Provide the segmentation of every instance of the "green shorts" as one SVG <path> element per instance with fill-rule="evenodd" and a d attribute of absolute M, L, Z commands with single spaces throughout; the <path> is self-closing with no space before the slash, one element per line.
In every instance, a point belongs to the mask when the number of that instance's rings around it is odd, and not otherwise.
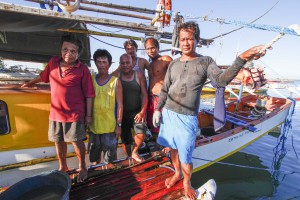
<path fill-rule="evenodd" d="M 48 139 L 52 142 L 63 142 L 61 141 L 68 142 L 72 142 L 81 141 L 86 139 L 86 134 L 84 122 L 58 122 L 49 120 Z"/>

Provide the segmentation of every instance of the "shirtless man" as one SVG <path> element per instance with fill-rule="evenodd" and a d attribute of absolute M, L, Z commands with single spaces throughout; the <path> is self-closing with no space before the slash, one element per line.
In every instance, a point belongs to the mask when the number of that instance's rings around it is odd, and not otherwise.
<path fill-rule="evenodd" d="M 126 54 L 130 55 L 132 59 L 133 67 L 134 65 L 133 70 L 135 71 L 139 71 L 143 73 L 145 76 L 145 69 L 147 69 L 149 64 L 149 63 L 146 59 L 139 57 L 137 57 L 137 51 L 138 47 L 137 43 L 133 40 L 132 39 L 128 39 L 128 40 L 124 42 L 124 48 L 126 52 Z M 121 70 L 121 66 L 120 66 L 111 74 L 114 76 L 118 76 L 118 75 Z"/>
<path fill-rule="evenodd" d="M 151 61 L 148 68 L 149 81 L 149 94 L 147 112 L 147 125 L 149 129 L 153 134 L 156 138 L 159 132 L 159 127 L 154 127 L 152 122 L 153 114 L 156 108 L 157 102 L 158 104 L 159 95 L 161 91 L 166 72 L 167 72 L 168 66 L 172 59 L 170 56 L 164 55 L 163 56 L 159 55 L 159 42 L 154 38 L 147 38 L 145 42 L 145 46 L 146 52 L 149 57 Z"/>

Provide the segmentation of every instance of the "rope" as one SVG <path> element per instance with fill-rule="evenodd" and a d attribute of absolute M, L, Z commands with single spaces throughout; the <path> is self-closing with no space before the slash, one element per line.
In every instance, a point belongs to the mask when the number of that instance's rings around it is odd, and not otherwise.
<path fill-rule="evenodd" d="M 290 97 L 288 97 L 292 102 L 292 104 L 290 108 L 287 116 L 284 123 L 281 127 L 281 134 L 277 143 L 277 144 L 273 150 L 273 151 L 275 155 L 273 161 L 273 166 L 276 167 L 275 164 L 277 160 L 283 159 L 280 157 L 284 157 L 286 155 L 287 151 L 285 144 L 287 139 L 290 134 L 292 135 L 292 146 L 295 154 L 298 160 L 298 156 L 295 150 L 294 144 L 293 144 L 292 125 L 292 115 L 294 114 L 295 110 L 296 101 Z"/>
<path fill-rule="evenodd" d="M 100 42 L 113 47 L 121 49 L 124 49 L 124 47 L 117 46 L 103 41 L 91 35 L 89 35 L 90 37 Z"/>
<path fill-rule="evenodd" d="M 273 169 L 266 168 L 256 167 L 249 166 L 236 164 L 224 162 L 217 161 L 219 162 L 214 162 L 213 160 L 205 159 L 194 157 L 191 158 L 204 161 L 208 161 L 209 162 L 218 164 L 231 166 L 243 168 L 252 169 L 266 171 L 272 172 L 276 172 L 293 173 L 299 173 L 300 175 L 300 172 L 290 171 L 285 171 Z"/>
<path fill-rule="evenodd" d="M 89 25 L 101 31 L 108 33 L 115 33 L 120 32 L 125 30 L 121 29 L 120 29 L 116 31 L 107 31 L 103 29 L 97 28 L 99 27 L 92 25 L 94 24 L 88 23 Z M 87 30 L 87 29 L 86 28 L 86 30 Z"/>
<path fill-rule="evenodd" d="M 298 35 L 295 31 L 294 29 L 286 27 L 274 26 L 270 25 L 258 24 L 250 24 L 245 22 L 233 20 L 226 20 L 218 18 L 217 19 L 213 21 L 216 21 L 220 23 L 236 25 L 244 27 L 253 28 L 262 30 L 266 30 L 270 31 L 277 32 L 284 34 L 295 35 L 297 36 Z"/>
<path fill-rule="evenodd" d="M 195 16 L 189 14 L 185 14 L 179 13 L 183 16 L 187 18 L 194 19 L 202 19 L 208 21 L 221 23 L 219 24 L 228 24 L 240 26 L 245 27 L 258 29 L 262 30 L 266 30 L 270 31 L 277 32 L 284 34 L 294 35 L 298 36 L 299 35 L 294 29 L 286 27 L 275 26 L 271 25 L 259 24 L 248 23 L 240 21 L 232 20 L 226 20 L 221 18 L 217 18 L 213 19 L 214 18 L 208 18 L 207 16 L 203 17 Z"/>
<path fill-rule="evenodd" d="M 292 116 L 294 113 L 296 101 L 293 99 L 289 97 L 288 97 L 292 102 L 292 104 L 290 108 L 284 124 L 282 125 L 281 130 L 281 135 L 279 138 L 279 140 L 275 148 L 273 149 L 274 155 L 272 163 L 272 167 L 274 170 L 274 172 L 272 174 L 272 179 L 273 185 L 278 185 L 280 181 L 279 180 L 281 174 L 279 170 L 281 166 L 281 164 L 284 158 L 287 153 L 287 150 L 285 146 L 285 143 L 289 134 L 291 133 L 292 128 L 291 119 L 292 121 Z M 293 134 L 292 137 L 292 143 L 293 149 L 298 160 L 298 157 L 294 147 L 293 140 Z"/>
<path fill-rule="evenodd" d="M 90 37 L 100 42 L 113 47 L 121 49 L 124 49 L 124 47 L 111 44 L 111 43 L 104 42 L 104 41 L 97 38 L 89 34 Z M 172 49 L 164 49 L 166 50 L 162 50 L 158 51 L 161 52 L 159 53 L 169 51 Z M 145 51 L 145 50 L 143 47 L 142 49 L 138 48 L 137 50 L 140 50 Z M 87 31 L 89 30 L 87 29 L 86 29 Z"/>

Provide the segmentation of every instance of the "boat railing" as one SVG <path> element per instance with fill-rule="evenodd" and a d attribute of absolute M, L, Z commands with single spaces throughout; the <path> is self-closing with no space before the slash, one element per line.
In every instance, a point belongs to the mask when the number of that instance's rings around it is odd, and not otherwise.
<path fill-rule="evenodd" d="M 237 118 L 233 116 L 227 115 L 226 117 L 226 121 L 238 126 L 244 127 L 245 128 L 252 132 L 254 132 L 258 131 L 258 129 L 252 125 L 247 122 L 247 121 Z M 211 111 L 206 109 L 203 109 L 202 111 L 210 115 L 214 115 L 215 114 Z"/>

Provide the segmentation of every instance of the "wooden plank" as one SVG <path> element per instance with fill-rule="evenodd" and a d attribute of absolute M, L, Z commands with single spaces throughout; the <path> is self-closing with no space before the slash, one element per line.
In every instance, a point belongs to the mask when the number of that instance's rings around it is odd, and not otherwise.
<path fill-rule="evenodd" d="M 170 160 L 165 157 L 163 159 L 157 160 L 152 160 L 148 162 L 142 163 L 131 168 L 124 169 L 106 174 L 90 179 L 86 182 L 82 184 L 78 184 L 72 187 L 70 194 L 70 199 L 87 199 L 91 198 L 102 199 L 149 199 L 155 194 L 156 197 L 159 197 L 157 193 L 160 192 L 163 196 L 173 191 L 182 190 L 182 183 L 173 187 L 171 189 L 167 189 L 164 184 L 166 178 L 170 176 L 174 173 L 171 169 L 167 168 L 163 168 L 159 167 L 160 164 L 168 162 Z"/>
<path fill-rule="evenodd" d="M 150 17 L 139 15 L 127 13 L 118 12 L 109 10 L 106 9 L 106 10 L 95 8 L 94 4 L 93 7 L 79 6 L 79 10 L 91 11 L 93 12 L 104 13 L 114 15 L 119 15 L 129 17 L 135 18 L 148 20 L 152 20 L 152 18 Z M 50 3 L 43 0 L 25 0 L 28 1 L 37 3 L 41 3 L 45 4 L 58 6 L 58 3 L 54 1 L 55 2 Z M 81 3 L 83 3 L 82 1 Z M 97 1 L 96 3 L 98 3 Z"/>
<path fill-rule="evenodd" d="M 78 33 L 94 35 L 101 36 L 117 38 L 131 39 L 139 41 L 141 40 L 141 37 L 139 37 L 128 35 L 118 34 L 102 32 L 89 30 L 84 30 L 68 29 L 58 29 L 58 31 Z M 172 42 L 170 41 L 164 40 L 160 40 L 160 43 L 168 44 L 172 44 Z"/>
<path fill-rule="evenodd" d="M 103 25 L 113 27 L 124 28 L 137 31 L 144 32 L 150 32 L 157 31 L 157 28 L 153 26 L 143 25 L 145 24 L 136 23 L 110 19 L 93 17 L 84 15 L 77 15 L 66 13 L 48 10 L 42 9 L 23 6 L 11 4 L 4 3 L 0 2 L 0 11 L 6 11 L 15 12 L 33 15 L 38 16 L 45 16 L 54 18 L 59 19 L 67 19 L 71 20 L 82 21 L 86 23 L 89 23 Z"/>

